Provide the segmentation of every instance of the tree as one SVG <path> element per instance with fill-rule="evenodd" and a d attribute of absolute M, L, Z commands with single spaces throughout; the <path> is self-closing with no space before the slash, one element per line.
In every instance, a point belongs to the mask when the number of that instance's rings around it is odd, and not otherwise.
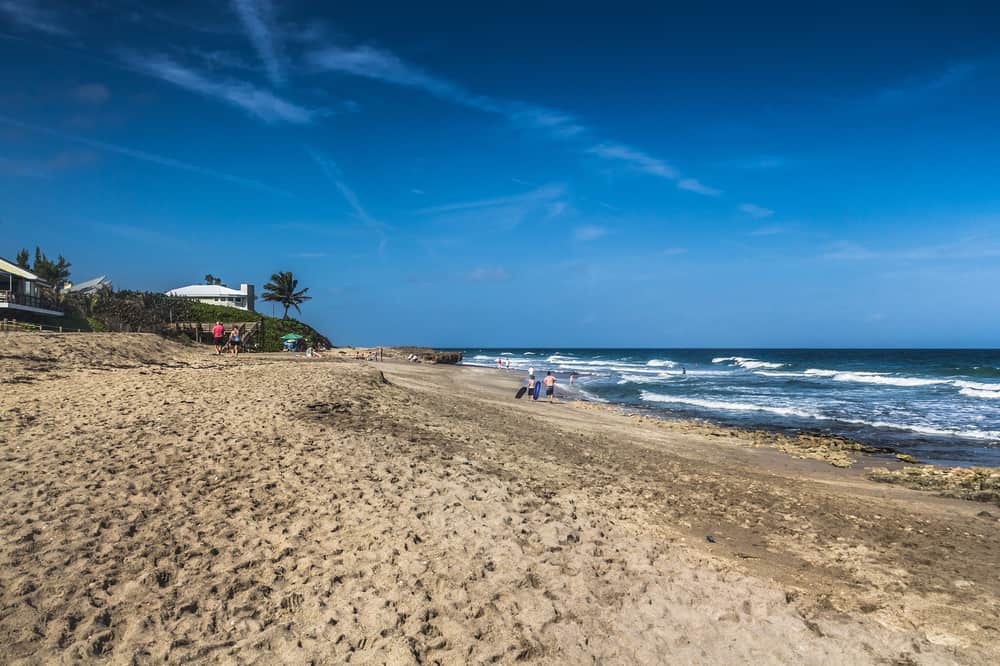
<path fill-rule="evenodd" d="M 215 285 L 217 286 L 222 285 L 222 278 L 216 277 L 211 274 L 206 274 L 204 279 L 207 285 Z"/>
<path fill-rule="evenodd" d="M 291 272 L 279 272 L 271 276 L 271 282 L 264 285 L 263 300 L 280 303 L 284 308 L 283 319 L 287 319 L 288 307 L 295 307 L 296 311 L 301 312 L 299 305 L 312 298 L 305 295 L 309 288 L 296 291 L 298 283 Z"/>
<path fill-rule="evenodd" d="M 63 284 L 70 275 L 70 268 L 71 264 L 65 260 L 63 256 L 59 255 L 57 261 L 53 261 L 44 255 L 38 246 L 36 246 L 34 265 L 31 270 L 43 281 L 50 285 L 53 291 L 57 294 L 61 291 Z"/>
<path fill-rule="evenodd" d="M 28 250 L 25 248 L 19 251 L 16 256 L 16 264 L 21 268 L 28 270 L 30 270 L 30 266 L 29 261 L 30 256 Z"/>

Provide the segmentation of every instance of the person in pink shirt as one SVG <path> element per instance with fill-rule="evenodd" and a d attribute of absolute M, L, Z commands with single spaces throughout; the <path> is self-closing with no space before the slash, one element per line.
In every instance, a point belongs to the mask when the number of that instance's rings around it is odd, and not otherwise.
<path fill-rule="evenodd" d="M 225 329 L 221 322 L 216 322 L 212 329 L 213 341 L 216 348 L 217 355 L 221 355 L 223 350 L 224 342 Z"/>

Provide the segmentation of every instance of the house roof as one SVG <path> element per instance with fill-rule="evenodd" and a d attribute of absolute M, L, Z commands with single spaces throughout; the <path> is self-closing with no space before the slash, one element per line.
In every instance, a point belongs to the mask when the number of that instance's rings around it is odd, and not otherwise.
<path fill-rule="evenodd" d="M 86 291 L 99 288 L 103 285 L 108 283 L 106 276 L 103 275 L 83 282 L 73 284 L 67 291 L 71 293 Z"/>
<path fill-rule="evenodd" d="M 0 271 L 8 273 L 30 280 L 41 280 L 38 276 L 27 270 L 18 266 L 14 263 L 8 261 L 0 257 Z"/>
<path fill-rule="evenodd" d="M 201 298 L 236 297 L 244 297 L 248 295 L 238 290 L 219 285 L 192 285 L 171 290 L 165 293 L 170 296 Z"/>

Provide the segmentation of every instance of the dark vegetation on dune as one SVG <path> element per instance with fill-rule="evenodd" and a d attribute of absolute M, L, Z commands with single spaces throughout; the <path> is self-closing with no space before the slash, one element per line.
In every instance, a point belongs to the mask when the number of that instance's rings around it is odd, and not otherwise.
<path fill-rule="evenodd" d="M 62 317 L 23 312 L 17 312 L 17 321 L 53 329 L 60 327 L 67 331 L 100 332 L 152 332 L 174 337 L 191 337 L 191 329 L 182 325 L 199 323 L 208 324 L 221 320 L 224 324 L 262 322 L 263 334 L 256 348 L 260 351 L 280 351 L 282 347 L 281 337 L 289 332 L 304 336 L 308 343 L 333 346 L 330 340 L 308 324 L 292 318 L 282 319 L 228 307 L 211 305 L 185 299 L 170 297 L 161 293 L 106 289 L 90 295 L 62 294 L 60 306 L 66 314 Z"/>

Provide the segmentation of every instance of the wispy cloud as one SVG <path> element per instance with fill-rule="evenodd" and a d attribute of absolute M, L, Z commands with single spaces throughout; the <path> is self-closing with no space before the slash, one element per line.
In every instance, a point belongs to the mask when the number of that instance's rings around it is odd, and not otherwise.
<path fill-rule="evenodd" d="M 0 15 L 4 15 L 12 22 L 18 26 L 46 33 L 50 35 L 67 35 L 71 32 L 60 23 L 57 17 L 50 10 L 39 7 L 38 3 L 32 0 L 0 0 Z"/>
<path fill-rule="evenodd" d="M 307 149 L 308 154 L 317 164 L 330 183 L 334 185 L 353 211 L 356 217 L 367 227 L 375 232 L 380 239 L 379 246 L 380 251 L 384 250 L 387 240 L 385 233 L 387 226 L 369 214 L 354 191 L 346 183 L 343 179 L 340 169 L 333 160 L 312 149 Z"/>
<path fill-rule="evenodd" d="M 162 232 L 147 226 L 120 224 L 94 223 L 90 227 L 101 234 L 108 234 L 131 241 L 161 247 L 185 245 L 178 237 L 172 234 Z"/>
<path fill-rule="evenodd" d="M 661 254 L 664 256 L 679 256 L 687 253 L 689 249 L 681 247 L 671 247 L 663 250 Z"/>
<path fill-rule="evenodd" d="M 95 140 L 24 122 L 0 114 L 0 123 L 82 145 L 104 152 L 121 155 L 133 159 L 195 174 L 239 185 L 271 194 L 286 196 L 292 196 L 286 191 L 272 187 L 261 182 L 236 176 L 228 173 L 202 167 L 171 158 L 111 143 Z"/>
<path fill-rule="evenodd" d="M 652 157 L 640 151 L 625 145 L 616 143 L 603 143 L 590 147 L 586 152 L 596 155 L 608 160 L 625 162 L 630 168 L 652 175 L 669 180 L 675 180 L 679 178 L 678 172 L 666 162 Z"/>
<path fill-rule="evenodd" d="M 98 156 L 93 150 L 64 150 L 50 157 L 26 159 L 9 158 L 0 156 L 0 173 L 8 173 L 21 176 L 40 178 L 49 178 L 62 172 L 92 165 L 97 162 Z"/>
<path fill-rule="evenodd" d="M 837 260 L 865 260 L 879 258 L 879 253 L 874 252 L 862 246 L 852 242 L 843 241 L 834 244 L 823 256 L 824 259 Z"/>
<path fill-rule="evenodd" d="M 677 182 L 678 188 L 708 196 L 720 196 L 721 191 L 703 184 L 693 178 L 684 178 L 668 163 L 629 146 L 595 137 L 595 133 L 573 114 L 526 102 L 473 93 L 463 85 L 406 62 L 391 52 L 366 45 L 352 47 L 332 46 L 310 52 L 305 60 L 318 70 L 348 74 L 403 87 L 421 90 L 441 100 L 504 117 L 514 125 L 540 131 L 550 138 L 574 142 L 587 147 L 582 151 L 606 160 L 624 163 L 636 171 Z"/>
<path fill-rule="evenodd" d="M 72 91 L 72 97 L 79 102 L 86 104 L 97 106 L 104 104 L 110 97 L 110 92 L 106 86 L 102 84 L 94 83 L 92 84 L 85 84 L 75 87 Z"/>
<path fill-rule="evenodd" d="M 868 261 L 872 260 L 885 261 L 964 261 L 1000 258 L 1000 236 L 979 235 L 962 238 L 957 241 L 933 245 L 875 249 L 849 241 L 843 241 L 833 244 L 821 257 L 829 260 L 852 261 Z"/>
<path fill-rule="evenodd" d="M 310 123 L 317 112 L 304 108 L 245 82 L 231 80 L 219 81 L 212 80 L 200 73 L 185 67 L 162 55 L 142 56 L 132 53 L 125 53 L 122 58 L 136 71 L 159 79 L 189 91 L 214 99 L 219 100 L 244 111 L 256 118 L 268 123 L 285 122 L 297 124 Z"/>
<path fill-rule="evenodd" d="M 406 87 L 417 88 L 442 99 L 492 112 L 500 112 L 500 108 L 487 97 L 473 95 L 461 86 L 445 79 L 430 74 L 419 68 L 406 63 L 392 53 L 369 46 L 361 46 L 350 48 L 334 46 L 307 54 L 307 60 L 314 66 L 323 70 L 340 72 Z"/>
<path fill-rule="evenodd" d="M 721 190 L 710 187 L 693 178 L 684 178 L 679 181 L 677 185 L 678 188 L 684 190 L 689 191 L 707 196 L 717 197 L 722 194 Z"/>
<path fill-rule="evenodd" d="M 965 82 L 977 74 L 981 68 L 980 63 L 970 62 L 951 64 L 943 70 L 916 77 L 912 77 L 898 85 L 881 90 L 876 97 L 879 102 L 902 102 L 937 93 Z"/>
<path fill-rule="evenodd" d="M 773 210 L 750 203 L 743 203 L 738 206 L 740 211 L 754 218 L 759 219 L 770 217 L 774 214 Z"/>
<path fill-rule="evenodd" d="M 757 237 L 772 236 L 786 233 L 788 230 L 786 227 L 778 225 L 769 225 L 757 228 L 749 232 L 748 235 Z"/>
<path fill-rule="evenodd" d="M 424 208 L 414 211 L 419 215 L 431 217 L 434 222 L 451 225 L 470 226 L 497 229 L 511 229 L 529 221 L 538 222 L 546 222 L 565 214 L 569 207 L 565 200 L 567 190 L 561 185 L 551 184 L 520 194 L 451 203 Z"/>
<path fill-rule="evenodd" d="M 462 85 L 405 62 L 393 53 L 367 45 L 349 48 L 334 45 L 308 54 L 306 60 L 318 69 L 349 74 L 399 86 L 421 90 L 441 100 L 489 113 L 503 116 L 516 125 L 542 130 L 554 138 L 570 138 L 583 133 L 587 130 L 570 114 L 524 102 L 474 94 Z"/>
<path fill-rule="evenodd" d="M 513 205 L 548 203 L 554 202 L 565 195 L 565 188 L 560 185 L 547 185 L 522 194 L 459 202 L 424 208 L 416 211 L 421 214 L 435 214 L 489 208 L 507 207 Z"/>
<path fill-rule="evenodd" d="M 606 235 L 607 231 L 605 228 L 594 225 L 585 225 L 576 228 L 573 235 L 575 240 L 583 242 L 596 240 Z"/>
<path fill-rule="evenodd" d="M 243 25 L 245 31 L 252 45 L 263 63 L 269 79 L 273 85 L 279 86 L 284 83 L 285 77 L 280 44 L 273 26 L 273 7 L 270 0 L 232 0 L 232 4 Z"/>
<path fill-rule="evenodd" d="M 735 159 L 722 161 L 717 163 L 720 167 L 745 170 L 762 170 L 775 169 L 792 164 L 789 159 L 777 156 L 761 156 Z"/>
<path fill-rule="evenodd" d="M 578 122 L 576 118 L 569 114 L 537 106 L 515 102 L 510 104 L 505 114 L 516 125 L 545 131 L 554 138 L 567 139 L 581 135 L 587 132 L 587 128 Z"/>
<path fill-rule="evenodd" d="M 607 160 L 624 164 L 630 169 L 668 180 L 675 181 L 678 188 L 684 190 L 707 196 L 717 197 L 722 194 L 721 190 L 707 186 L 696 179 L 688 177 L 682 178 L 680 173 L 668 163 L 662 160 L 651 156 L 635 148 L 619 143 L 601 143 L 587 148 L 586 153 L 595 155 Z"/>
<path fill-rule="evenodd" d="M 501 267 L 479 267 L 470 271 L 465 274 L 466 279 L 470 281 L 481 282 L 492 282 L 505 281 L 511 278 L 507 270 Z"/>

